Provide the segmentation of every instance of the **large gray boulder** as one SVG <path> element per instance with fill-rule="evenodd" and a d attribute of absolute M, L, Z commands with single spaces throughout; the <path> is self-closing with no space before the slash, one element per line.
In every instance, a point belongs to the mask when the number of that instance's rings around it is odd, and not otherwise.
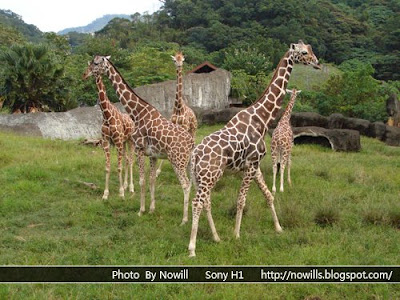
<path fill-rule="evenodd" d="M 388 126 L 386 126 L 385 136 L 384 139 L 385 143 L 391 146 L 400 146 L 400 128 L 396 127 Z"/>
<path fill-rule="evenodd" d="M 357 130 L 341 129 L 328 129 L 320 127 L 309 126 L 309 127 L 293 127 L 294 144 L 319 144 L 326 147 L 329 147 L 335 151 L 359 151 L 361 148 L 360 138 L 360 134 Z"/>
<path fill-rule="evenodd" d="M 98 138 L 101 134 L 102 114 L 98 105 L 94 107 L 87 107 L 77 108 L 67 112 L 49 113 L 36 113 L 24 114 L 0 115 L 0 130 L 10 131 L 29 136 L 37 136 L 54 139 L 60 139 L 67 140 L 85 138 Z"/>
<path fill-rule="evenodd" d="M 218 109 L 204 111 L 199 119 L 201 120 L 200 123 L 208 125 L 211 125 L 221 123 L 226 123 L 230 120 L 239 112 L 244 108 L 230 107 L 232 108 Z"/>
<path fill-rule="evenodd" d="M 301 112 L 297 113 L 293 113 L 291 117 L 291 125 L 294 127 L 298 127 L 313 126 L 327 128 L 328 126 L 328 117 L 326 117 L 314 112 Z"/>

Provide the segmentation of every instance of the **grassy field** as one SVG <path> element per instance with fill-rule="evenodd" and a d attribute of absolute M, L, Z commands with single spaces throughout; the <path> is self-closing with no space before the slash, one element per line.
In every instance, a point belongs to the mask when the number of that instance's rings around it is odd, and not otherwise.
<path fill-rule="evenodd" d="M 212 195 L 214 220 L 222 242 L 214 243 L 204 212 L 200 222 L 196 253 L 197 258 L 189 258 L 187 248 L 190 234 L 191 222 L 181 228 L 183 194 L 169 163 L 165 163 L 156 187 L 156 213 L 138 217 L 139 203 L 138 175 L 135 170 L 135 195 L 124 200 L 118 198 L 118 184 L 114 154 L 109 201 L 101 201 L 104 184 L 104 161 L 102 149 L 80 145 L 77 141 L 69 142 L 22 137 L 0 132 L 0 263 L 7 265 L 202 265 L 398 265 L 400 249 L 400 148 L 390 147 L 374 139 L 362 138 L 362 151 L 358 153 L 336 153 L 318 146 L 301 145 L 294 148 L 292 173 L 293 187 L 276 195 L 276 209 L 285 233 L 275 234 L 270 212 L 259 189 L 253 184 L 250 190 L 242 223 L 240 240 L 236 240 L 233 235 L 236 198 L 241 180 L 240 174 L 225 175 L 218 183 Z M 166 299 L 244 299 L 309 299 L 316 297 L 323 299 L 400 299 L 400 285 L 312 284 L 297 284 L 156 285 L 36 284 L 32 285 L 0 285 L 0 299 L 119 299 L 123 298 Z M 272 180 L 271 161 L 268 154 L 261 166 L 270 188 Z M 200 127 L 198 140 L 220 127 Z M 99 188 L 93 190 L 81 182 L 93 183 Z"/>

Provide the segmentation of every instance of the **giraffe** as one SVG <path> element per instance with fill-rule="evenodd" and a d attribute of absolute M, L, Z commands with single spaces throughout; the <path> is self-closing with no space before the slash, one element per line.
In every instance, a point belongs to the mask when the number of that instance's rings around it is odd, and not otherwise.
<path fill-rule="evenodd" d="M 237 114 L 229 121 L 225 127 L 205 137 L 200 144 L 194 148 L 191 158 L 191 168 L 192 180 L 196 187 L 196 194 L 192 202 L 192 226 L 189 247 L 189 256 L 196 256 L 195 252 L 199 218 L 204 205 L 214 241 L 220 241 L 211 213 L 211 190 L 222 176 L 225 169 L 230 169 L 236 171 L 243 171 L 244 174 L 237 201 L 237 210 L 234 234 L 236 238 L 240 238 L 240 226 L 247 193 L 253 178 L 261 190 L 270 207 L 276 232 L 282 231 L 273 203 L 274 198 L 268 189 L 260 169 L 260 162 L 266 153 L 264 138 L 270 123 L 275 117 L 281 106 L 285 95 L 285 91 L 294 63 L 304 63 L 321 69 L 310 45 L 304 44 L 301 40 L 296 44 L 291 44 L 289 49 L 280 61 L 267 88 L 257 102 Z"/>
<path fill-rule="evenodd" d="M 105 86 L 100 75 L 95 75 L 96 85 L 98 89 L 99 105 L 102 111 L 103 119 L 101 130 L 102 134 L 102 141 L 101 143 L 105 154 L 106 162 L 106 172 L 105 189 L 102 197 L 104 200 L 108 199 L 109 193 L 110 161 L 110 141 L 116 146 L 118 154 L 118 173 L 120 185 L 119 192 L 119 196 L 124 197 L 124 192 L 128 185 L 128 167 L 130 176 L 129 191 L 134 194 L 133 173 L 133 157 L 134 153 L 132 137 L 134 130 L 134 124 L 128 115 L 119 111 L 108 99 Z M 94 75 L 89 61 L 89 66 L 83 75 L 83 79 L 86 79 L 92 75 Z M 126 165 L 124 182 L 122 182 L 122 157 L 125 156 L 125 161 Z M 128 145 L 129 153 L 126 153 L 125 145 Z"/>
<path fill-rule="evenodd" d="M 273 165 L 273 184 L 272 191 L 274 195 L 276 191 L 276 178 L 278 162 L 280 165 L 280 172 L 281 176 L 280 181 L 280 191 L 283 192 L 284 172 L 286 166 L 287 166 L 288 178 L 288 182 L 291 187 L 290 166 L 291 168 L 291 153 L 293 142 L 293 133 L 290 122 L 291 114 L 297 95 L 302 91 L 297 89 L 289 90 L 287 88 L 286 92 L 292 95 L 287 107 L 278 124 L 273 133 L 271 143 L 271 154 Z"/>
<path fill-rule="evenodd" d="M 189 195 L 191 186 L 191 182 L 188 178 L 186 171 L 189 161 L 191 152 L 194 146 L 194 139 L 184 128 L 175 124 L 163 117 L 158 110 L 137 95 L 124 79 L 117 69 L 112 63 L 109 56 L 95 56 L 91 64 L 93 73 L 97 75 L 106 74 L 113 86 L 120 101 L 128 114 L 133 121 L 135 126 L 133 136 L 133 140 L 136 152 L 139 169 L 140 178 L 139 183 L 141 190 L 140 210 L 138 214 L 140 217 L 145 211 L 145 181 L 144 156 L 150 157 L 150 192 L 151 198 L 150 209 L 150 213 L 154 212 L 155 208 L 155 195 L 156 163 L 158 158 L 169 159 L 182 187 L 184 195 L 184 204 L 182 225 L 188 221 L 188 215 Z"/>
<path fill-rule="evenodd" d="M 198 126 L 197 119 L 193 111 L 185 102 L 183 98 L 183 77 L 182 75 L 183 63 L 185 59 L 183 53 L 179 51 L 174 55 L 176 56 L 171 56 L 175 64 L 176 68 L 177 77 L 176 88 L 176 95 L 174 105 L 173 113 L 170 121 L 183 127 L 194 137 Z M 157 178 L 161 172 L 161 169 L 163 161 L 162 160 L 157 170 L 156 174 Z"/>

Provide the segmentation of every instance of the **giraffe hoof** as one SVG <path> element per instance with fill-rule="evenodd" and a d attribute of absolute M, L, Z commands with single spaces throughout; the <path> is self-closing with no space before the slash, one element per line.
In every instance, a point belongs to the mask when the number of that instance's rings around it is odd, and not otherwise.
<path fill-rule="evenodd" d="M 139 218 L 140 217 L 142 216 L 144 212 L 140 211 L 138 213 Z"/>
<path fill-rule="evenodd" d="M 283 232 L 283 228 L 282 230 L 281 226 L 277 227 L 276 227 L 275 231 L 278 233 L 282 233 Z"/>
<path fill-rule="evenodd" d="M 157 170 L 156 173 L 156 177 L 157 179 L 160 174 L 162 172 L 159 170 Z"/>
<path fill-rule="evenodd" d="M 180 226 L 184 226 L 188 221 L 189 220 L 182 220 L 182 221 L 180 225 Z"/>
<path fill-rule="evenodd" d="M 216 236 L 215 238 L 214 236 L 214 241 L 218 243 L 222 240 L 218 237 L 220 236 Z"/>
<path fill-rule="evenodd" d="M 194 250 L 189 250 L 189 257 L 195 257 L 196 255 Z"/>

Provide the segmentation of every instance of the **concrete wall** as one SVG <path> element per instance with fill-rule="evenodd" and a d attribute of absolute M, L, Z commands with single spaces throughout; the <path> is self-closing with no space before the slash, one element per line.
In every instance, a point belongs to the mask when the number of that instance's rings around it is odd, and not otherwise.
<path fill-rule="evenodd" d="M 192 73 L 183 76 L 183 89 L 184 98 L 189 106 L 191 106 L 196 111 L 200 111 L 214 109 L 220 109 L 229 107 L 229 102 L 228 98 L 230 91 L 231 74 L 227 71 L 222 69 L 218 69 L 210 73 Z M 135 92 L 145 100 L 153 105 L 165 116 L 169 118 L 171 116 L 175 99 L 176 87 L 176 79 L 164 82 L 135 88 Z"/>

